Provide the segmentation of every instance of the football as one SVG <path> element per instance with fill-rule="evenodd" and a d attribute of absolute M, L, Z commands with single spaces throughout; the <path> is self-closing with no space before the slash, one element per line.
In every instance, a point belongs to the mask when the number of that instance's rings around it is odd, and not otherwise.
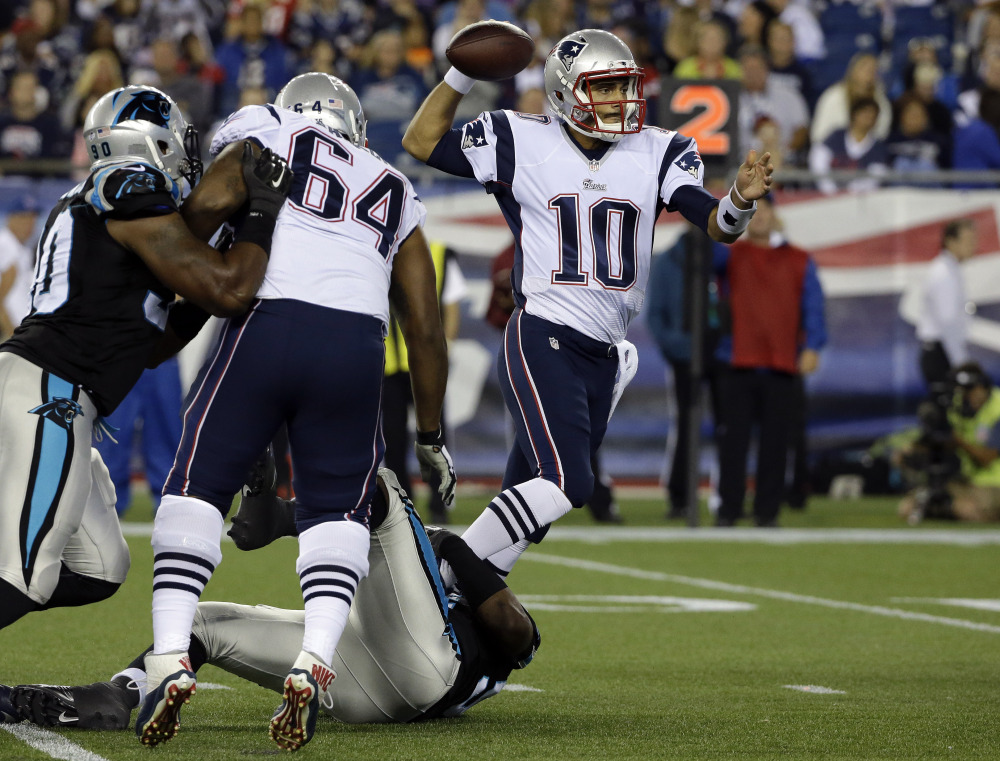
<path fill-rule="evenodd" d="M 454 35 L 446 50 L 446 57 L 453 66 L 468 77 L 485 81 L 500 81 L 514 76 L 530 63 L 534 54 L 534 42 L 526 32 L 507 22 L 488 20 L 468 25 Z"/>

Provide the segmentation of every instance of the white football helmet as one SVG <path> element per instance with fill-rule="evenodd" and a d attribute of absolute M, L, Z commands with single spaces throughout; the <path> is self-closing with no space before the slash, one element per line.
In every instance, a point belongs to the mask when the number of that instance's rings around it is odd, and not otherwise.
<path fill-rule="evenodd" d="M 109 92 L 100 98 L 88 112 L 83 129 L 84 140 L 90 155 L 92 169 L 125 161 L 138 161 L 155 166 L 177 182 L 183 177 L 193 188 L 202 173 L 197 130 L 187 123 L 177 105 L 168 95 L 153 87 L 130 85 Z"/>
<path fill-rule="evenodd" d="M 548 102 L 555 114 L 569 126 L 582 134 L 611 142 L 620 140 L 622 136 L 639 132 L 644 124 L 646 105 L 643 95 L 643 71 L 638 67 L 628 46 L 612 33 L 596 29 L 584 29 L 568 35 L 558 42 L 547 56 L 544 67 L 544 84 Z M 609 79 L 626 80 L 626 97 L 603 100 L 596 97 L 593 89 L 596 82 Z M 621 119 L 617 121 L 604 121 L 597 115 L 596 105 L 619 104 Z"/>
<path fill-rule="evenodd" d="M 341 133 L 354 145 L 361 147 L 366 146 L 366 121 L 359 98 L 350 86 L 338 78 L 321 72 L 310 72 L 294 77 L 279 91 L 274 105 L 311 116 L 324 127 Z"/>

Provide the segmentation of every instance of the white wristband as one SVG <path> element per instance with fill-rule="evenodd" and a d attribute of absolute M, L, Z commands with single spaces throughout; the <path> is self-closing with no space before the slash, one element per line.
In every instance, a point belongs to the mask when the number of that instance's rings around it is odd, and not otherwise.
<path fill-rule="evenodd" d="M 468 93 L 476 83 L 476 80 L 463 74 L 454 67 L 451 67 L 445 75 L 443 81 L 453 89 L 463 95 Z"/>
<path fill-rule="evenodd" d="M 718 206 L 716 219 L 719 229 L 723 232 L 730 235 L 740 235 L 745 231 L 750 220 L 756 211 L 757 205 L 755 200 L 750 209 L 740 209 L 735 206 L 730 193 L 727 193 L 720 202 Z M 747 202 L 741 197 L 742 201 Z"/>

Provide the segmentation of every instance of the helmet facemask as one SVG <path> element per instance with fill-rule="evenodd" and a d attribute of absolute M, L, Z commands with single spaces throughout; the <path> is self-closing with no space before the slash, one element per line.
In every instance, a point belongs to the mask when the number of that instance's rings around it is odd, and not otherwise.
<path fill-rule="evenodd" d="M 643 98 L 643 72 L 635 67 L 627 66 L 599 71 L 585 72 L 579 76 L 572 90 L 577 102 L 569 111 L 569 121 L 582 133 L 604 140 L 617 141 L 622 135 L 640 132 L 645 121 L 646 104 Z M 602 119 L 598 111 L 608 106 L 617 106 L 619 119 L 613 120 L 613 112 Z M 613 93 L 600 92 L 609 85 L 615 85 Z M 622 94 L 619 84 L 623 80 L 626 84 Z"/>

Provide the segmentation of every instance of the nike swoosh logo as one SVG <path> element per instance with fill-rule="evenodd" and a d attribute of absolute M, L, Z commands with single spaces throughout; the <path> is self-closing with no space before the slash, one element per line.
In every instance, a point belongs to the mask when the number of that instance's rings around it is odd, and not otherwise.
<path fill-rule="evenodd" d="M 80 719 L 78 716 L 68 717 L 65 711 L 62 711 L 58 717 L 58 721 L 61 723 L 71 723 L 76 722 Z"/>

